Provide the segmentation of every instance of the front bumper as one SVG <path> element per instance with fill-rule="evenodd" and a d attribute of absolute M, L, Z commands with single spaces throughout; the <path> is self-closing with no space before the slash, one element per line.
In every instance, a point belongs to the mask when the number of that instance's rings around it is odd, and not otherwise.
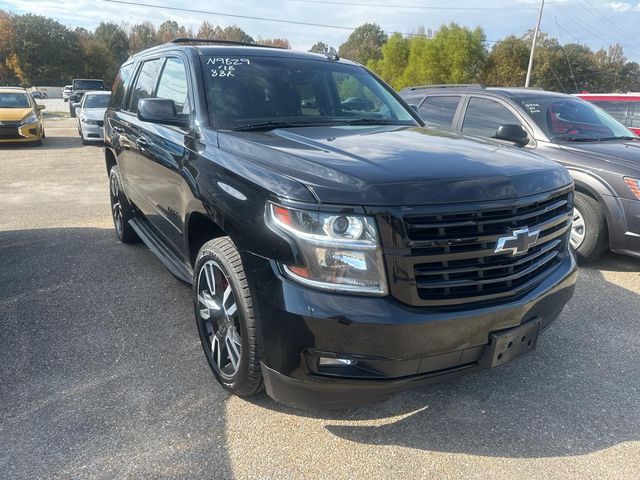
<path fill-rule="evenodd" d="M 305 288 L 282 277 L 273 263 L 248 253 L 244 253 L 245 270 L 251 271 L 255 280 L 256 308 L 260 315 L 259 333 L 263 373 L 267 393 L 278 402 L 295 406 L 341 408 L 384 399 L 395 392 L 458 376 L 478 368 L 492 332 L 507 330 L 534 319 L 541 321 L 541 329 L 548 327 L 557 317 L 573 294 L 577 273 L 576 264 L 572 255 L 567 255 L 550 276 L 522 298 L 503 304 L 480 308 L 454 311 L 438 311 L 423 307 L 410 307 L 390 297 L 369 297 L 334 294 Z M 365 368 L 319 368 L 317 360 L 319 356 L 353 359 Z"/>
<path fill-rule="evenodd" d="M 33 123 L 15 127 L 15 134 L 0 137 L 0 143 L 19 143 L 38 142 L 42 140 L 42 126 L 38 123 Z"/>
<path fill-rule="evenodd" d="M 613 251 L 633 256 L 640 258 L 640 200 L 627 199 L 619 198 L 624 214 L 624 222 L 621 223 L 627 227 L 617 229 L 612 233 L 611 246 Z"/>
<path fill-rule="evenodd" d="M 102 125 L 89 124 L 85 123 L 81 123 L 81 127 L 82 135 L 83 139 L 87 141 L 103 141 L 104 137 L 104 130 Z"/>

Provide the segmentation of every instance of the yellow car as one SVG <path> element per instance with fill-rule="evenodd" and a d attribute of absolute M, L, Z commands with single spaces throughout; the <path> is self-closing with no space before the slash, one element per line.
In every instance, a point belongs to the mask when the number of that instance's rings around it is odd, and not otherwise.
<path fill-rule="evenodd" d="M 45 135 L 42 113 L 46 106 L 42 105 L 38 105 L 33 98 L 26 90 L 16 87 L 0 87 L 0 143 L 18 142 L 21 143 L 32 143 L 40 146 Z"/>

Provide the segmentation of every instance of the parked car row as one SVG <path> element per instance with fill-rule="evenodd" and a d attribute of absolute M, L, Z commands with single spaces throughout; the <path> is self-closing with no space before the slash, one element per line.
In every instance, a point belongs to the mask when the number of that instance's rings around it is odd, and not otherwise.
<path fill-rule="evenodd" d="M 35 101 L 31 93 L 22 88 L 16 87 L 0 87 L 0 143 L 26 143 L 36 145 L 41 145 L 45 136 L 45 132 L 42 112 L 46 107 L 43 105 L 38 105 Z"/>
<path fill-rule="evenodd" d="M 573 177 L 576 188 L 571 244 L 582 258 L 594 261 L 605 249 L 640 257 L 640 139 L 619 122 L 602 110 L 589 103 L 568 95 L 529 89 L 484 88 L 477 86 L 444 86 L 436 88 L 425 86 L 407 88 L 400 93 L 407 102 L 416 106 L 421 116 L 428 126 L 469 136 L 489 139 L 540 154 L 565 166 Z"/>

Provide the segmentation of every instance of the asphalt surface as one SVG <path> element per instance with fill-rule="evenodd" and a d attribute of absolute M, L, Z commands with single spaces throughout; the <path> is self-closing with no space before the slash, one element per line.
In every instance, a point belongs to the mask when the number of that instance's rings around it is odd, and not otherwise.
<path fill-rule="evenodd" d="M 263 394 L 249 401 L 229 396 L 215 383 L 200 349 L 188 287 L 170 275 L 143 245 L 121 245 L 114 236 L 109 212 L 107 179 L 100 147 L 81 145 L 72 119 L 47 122 L 48 138 L 43 147 L 0 147 L 0 479 L 57 478 L 345 478 L 640 479 L 640 344 L 638 337 L 640 302 L 640 261 L 608 253 L 593 267 L 581 269 L 576 295 L 554 326 L 540 338 L 536 352 L 504 367 L 398 395 L 380 404 L 339 412 L 298 411 L 279 406 Z"/>

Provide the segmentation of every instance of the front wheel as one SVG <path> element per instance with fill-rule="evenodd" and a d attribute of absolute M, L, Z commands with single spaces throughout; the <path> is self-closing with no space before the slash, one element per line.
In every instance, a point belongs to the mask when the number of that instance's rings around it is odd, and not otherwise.
<path fill-rule="evenodd" d="M 194 271 L 193 294 L 196 319 L 202 347 L 209 365 L 218 382 L 231 393 L 241 396 L 247 396 L 258 392 L 262 387 L 262 379 L 256 329 L 256 316 L 248 283 L 239 252 L 229 237 L 222 237 L 205 243 L 198 254 Z"/>
<path fill-rule="evenodd" d="M 571 245 L 578 255 L 579 259 L 588 262 L 595 261 L 608 246 L 606 221 L 602 207 L 596 200 L 589 196 L 576 191 L 574 199 L 574 207 L 572 229 L 570 239 Z"/>

